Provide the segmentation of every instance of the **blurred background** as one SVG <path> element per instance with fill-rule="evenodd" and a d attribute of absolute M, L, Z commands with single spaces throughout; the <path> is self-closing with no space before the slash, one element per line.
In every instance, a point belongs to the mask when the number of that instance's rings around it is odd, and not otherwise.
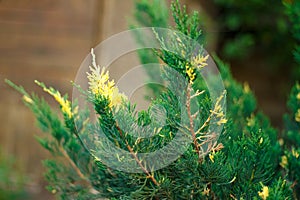
<path fill-rule="evenodd" d="M 54 101 L 41 91 L 34 83 L 35 78 L 60 90 L 62 94 L 72 92 L 70 81 L 74 79 L 81 63 L 92 47 L 112 35 L 128 29 L 128 22 L 133 16 L 134 4 L 133 0 L 46 0 L 42 1 L 28 0 L 0 0 L 0 198 L 13 199 L 55 199 L 45 188 L 46 184 L 43 180 L 43 168 L 41 160 L 51 157 L 36 141 L 34 136 L 43 134 L 35 125 L 33 114 L 24 106 L 18 93 L 4 83 L 4 79 L 9 79 L 19 85 L 23 85 L 27 91 L 33 91 L 44 96 L 52 105 L 57 107 Z M 222 59 L 231 64 L 232 73 L 237 80 L 248 83 L 257 97 L 259 108 L 269 116 L 273 125 L 278 128 L 282 127 L 282 115 L 285 111 L 285 104 L 288 92 L 295 80 L 299 80 L 299 71 L 293 62 L 292 50 L 294 41 L 289 30 L 289 24 L 282 1 L 273 2 L 271 7 L 269 1 L 248 0 L 250 1 L 236 0 L 229 1 L 223 0 L 184 0 L 180 2 L 187 5 L 188 11 L 196 10 L 200 12 L 207 37 L 207 47 L 209 52 L 216 52 Z M 139 64 L 136 54 L 131 56 L 122 61 L 124 68 L 112 68 L 112 77 L 117 78 L 131 67 Z"/>

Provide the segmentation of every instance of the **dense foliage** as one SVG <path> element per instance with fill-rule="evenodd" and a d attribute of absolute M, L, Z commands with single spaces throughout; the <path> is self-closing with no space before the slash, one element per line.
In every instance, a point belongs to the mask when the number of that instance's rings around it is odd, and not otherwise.
<path fill-rule="evenodd" d="M 113 81 L 109 80 L 109 72 L 99 66 L 93 61 L 88 74 L 89 90 L 81 93 L 92 103 L 98 118 L 94 124 L 89 118 L 90 114 L 88 110 L 78 110 L 77 104 L 69 100 L 67 95 L 62 96 L 58 91 L 37 81 L 44 91 L 53 96 L 60 106 L 61 116 L 53 110 L 43 98 L 28 93 L 21 87 L 8 82 L 23 95 L 24 102 L 34 113 L 41 129 L 49 135 L 37 138 L 40 144 L 54 155 L 55 159 L 43 161 L 47 169 L 46 178 L 49 183 L 48 189 L 62 199 L 97 199 L 101 197 L 112 199 L 295 199 L 300 198 L 299 190 L 300 144 L 300 87 L 298 83 L 292 90 L 288 106 L 291 112 L 285 116 L 286 128 L 283 132 L 283 139 L 278 139 L 278 131 L 273 128 L 264 114 L 258 111 L 255 99 L 248 84 L 241 84 L 235 81 L 231 75 L 228 64 L 223 63 L 216 55 L 212 56 L 219 69 L 226 90 L 213 101 L 201 76 L 201 71 L 207 66 L 208 57 L 201 48 L 195 52 L 191 45 L 187 45 L 178 34 L 165 38 L 156 32 L 157 39 L 162 47 L 167 43 L 182 54 L 177 55 L 166 49 L 151 51 L 144 51 L 139 53 L 142 63 L 153 62 L 161 62 L 173 69 L 162 68 L 161 79 L 169 83 L 169 88 L 180 88 L 178 93 L 155 86 L 150 87 L 154 96 L 148 110 L 137 112 L 124 95 L 119 92 Z M 147 163 L 136 154 L 140 152 L 152 152 L 162 148 L 173 140 L 179 130 L 192 138 L 192 142 L 178 159 L 165 167 L 155 171 L 151 171 L 151 163 Z M 200 20 L 197 11 L 190 15 L 176 0 L 171 6 L 176 31 L 199 42 L 204 40 L 200 27 Z M 160 5 L 161 1 L 136 1 L 137 9 L 136 15 L 141 25 L 156 26 L 168 26 L 167 20 L 168 16 Z M 130 159 L 118 158 L 117 165 L 125 166 L 129 163 L 134 163 L 143 173 L 127 173 L 105 165 L 105 159 L 87 146 L 87 142 L 99 150 L 107 147 L 105 142 L 111 142 L 131 155 Z M 159 106 L 165 109 L 166 124 L 160 125 L 152 111 Z M 223 128 L 217 141 L 208 124 L 214 118 L 214 123 Z M 131 135 L 139 130 L 150 131 L 155 136 L 141 139 Z M 137 129 L 122 130 L 120 122 L 116 122 L 114 115 L 117 115 L 121 122 Z M 186 111 L 188 123 L 177 117 Z M 293 11 L 294 7 L 287 7 L 291 16 L 300 12 Z M 299 58 L 299 47 L 296 45 L 295 58 Z M 148 71 L 150 78 L 157 78 L 155 73 Z M 224 102 L 226 97 L 227 111 L 225 117 Z M 298 36 L 299 31 L 296 27 L 293 35 Z M 137 41 L 144 42 L 138 34 Z M 204 136 L 212 140 L 201 140 Z M 180 76 L 184 77 L 184 82 L 180 81 Z M 98 126 L 102 131 L 96 132 Z M 104 135 L 107 141 L 101 140 Z M 148 125 L 151 129 L 144 129 Z"/>
<path fill-rule="evenodd" d="M 12 200 L 23 199 L 27 197 L 28 197 L 28 195 L 25 191 L 25 178 L 18 167 L 15 160 L 12 156 L 5 156 L 3 152 L 0 151 L 0 199 L 3 200 Z"/>
<path fill-rule="evenodd" d="M 219 29 L 221 33 L 221 42 L 222 54 L 227 58 L 238 58 L 242 59 L 252 54 L 259 53 L 263 54 L 264 59 L 275 59 L 279 65 L 279 61 L 286 62 L 287 58 L 290 58 L 289 54 L 282 55 L 282 52 L 288 52 L 291 50 L 293 43 L 293 39 L 289 35 L 289 30 L 290 26 L 287 18 L 284 12 L 285 11 L 284 6 L 281 1 L 273 1 L 271 7 L 268 1 L 263 1 L 251 0 L 247 1 L 237 0 L 213 0 L 214 4 L 216 5 L 216 9 L 215 13 Z M 272 57 L 268 52 L 274 52 Z"/>

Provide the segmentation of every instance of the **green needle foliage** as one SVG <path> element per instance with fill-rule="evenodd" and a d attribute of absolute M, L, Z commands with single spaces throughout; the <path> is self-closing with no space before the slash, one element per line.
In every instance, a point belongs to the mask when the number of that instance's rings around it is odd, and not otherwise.
<path fill-rule="evenodd" d="M 284 173 L 289 181 L 292 183 L 293 195 L 295 198 L 299 198 L 300 194 L 300 184 L 299 186 L 300 178 L 300 173 L 299 171 L 300 163 L 300 104 L 300 86 L 298 82 L 291 90 L 287 104 L 289 111 L 290 112 L 284 115 L 285 130 L 283 131 L 285 151 L 281 159 L 281 165 L 284 169 Z M 292 29 L 291 31 L 296 42 L 295 46 L 294 55 L 295 60 L 297 65 L 297 69 L 296 74 L 299 74 L 300 58 L 300 25 L 299 27 L 300 19 L 300 1 L 285 2 L 286 10 L 292 25 Z"/>
<path fill-rule="evenodd" d="M 224 58 L 233 60 L 238 59 L 242 60 L 256 53 L 262 54 L 264 59 L 270 63 L 271 60 L 273 65 L 279 64 L 286 63 L 286 60 L 292 57 L 288 54 L 284 54 L 281 52 L 290 52 L 294 41 L 289 36 L 289 25 L 288 20 L 284 13 L 285 9 L 282 2 L 291 2 L 289 1 L 272 1 L 272 7 L 269 1 L 250 0 L 246 1 L 240 0 L 212 0 L 215 7 L 215 18 L 217 21 L 220 32 L 220 52 Z"/>
<path fill-rule="evenodd" d="M 21 174 L 16 165 L 15 159 L 10 156 L 5 156 L 3 152 L 0 149 L 0 199 L 3 200 L 15 200 L 27 198 L 30 196 L 25 192 L 25 180 L 24 175 Z"/>
<path fill-rule="evenodd" d="M 300 62 L 300 25 L 299 27 L 300 21 L 300 1 L 298 0 L 294 0 L 296 1 L 286 1 L 284 4 L 286 8 L 286 13 L 288 16 L 291 24 L 291 28 L 290 32 L 292 33 L 295 43 L 294 47 L 295 47 L 294 53 L 294 57 L 297 64 L 297 66 L 293 72 L 294 75 L 295 73 L 295 77 L 299 78 L 300 74 L 300 68 L 299 70 Z"/>
<path fill-rule="evenodd" d="M 147 110 L 136 111 L 135 106 L 130 103 L 125 95 L 121 94 L 109 78 L 109 73 L 95 63 L 95 56 L 92 51 L 93 62 L 87 77 L 89 81 L 89 89 L 81 93 L 94 109 L 96 120 L 91 120 L 89 109 L 80 109 L 76 102 L 68 100 L 68 95 L 62 95 L 55 89 L 37 81 L 36 82 L 46 92 L 53 96 L 60 106 L 60 114 L 55 112 L 44 99 L 26 92 L 22 86 L 17 86 L 11 82 L 6 82 L 22 94 L 24 103 L 32 110 L 40 128 L 48 135 L 36 138 L 42 146 L 53 154 L 54 159 L 43 161 L 47 171 L 45 176 L 49 183 L 48 189 L 62 199 L 97 199 L 102 198 L 115 199 L 299 199 L 299 154 L 300 88 L 298 84 L 293 88 L 289 103 L 291 113 L 286 115 L 286 143 L 278 139 L 278 131 L 273 128 L 264 114 L 258 111 L 254 96 L 247 84 L 242 85 L 234 80 L 227 64 L 223 63 L 217 56 L 213 56 L 222 77 L 226 91 L 220 91 L 214 101 L 201 75 L 207 64 L 209 57 L 201 46 L 195 51 L 195 45 L 184 37 L 190 38 L 203 43 L 203 37 L 200 27 L 199 16 L 196 12 L 190 16 L 177 0 L 170 7 L 175 22 L 174 33 L 166 37 L 153 29 L 157 40 L 162 48 L 158 50 L 140 52 L 141 63 L 163 62 L 159 78 L 168 84 L 168 88 L 151 87 L 154 96 Z M 167 15 L 161 1 L 136 1 L 136 16 L 140 25 L 159 26 L 167 27 Z M 139 154 L 155 152 L 166 147 L 174 141 L 181 133 L 183 141 L 190 141 L 186 146 L 178 144 L 172 151 L 165 151 L 166 155 L 173 156 L 180 152 L 184 152 L 177 159 L 154 171 L 155 164 L 164 164 L 166 160 L 158 157 L 150 162 Z M 210 127 L 210 123 L 221 129 L 221 136 L 216 135 Z M 157 74 L 148 71 L 150 78 L 157 78 Z M 127 153 L 122 154 L 114 150 L 116 147 Z M 143 43 L 141 36 L 136 34 L 137 41 Z M 227 114 L 224 108 L 225 98 L 227 105 Z M 211 80 L 218 80 L 212 74 Z M 149 134 L 152 137 L 142 137 Z"/>
<path fill-rule="evenodd" d="M 288 180 L 292 183 L 292 187 L 294 192 L 294 197 L 300 197 L 300 185 L 298 184 L 300 180 L 300 174 L 299 170 L 300 164 L 300 110 L 300 86 L 298 83 L 292 88 L 288 103 L 287 102 L 290 113 L 284 116 L 284 120 L 286 128 L 284 131 L 284 142 L 285 150 L 281 158 L 281 162 L 280 164 L 283 169 L 284 167 L 284 173 L 287 177 Z"/>
<path fill-rule="evenodd" d="M 145 27 L 158 27 L 167 28 L 168 24 L 168 18 L 169 20 L 167 5 L 166 7 L 165 1 L 158 0 L 154 0 L 151 4 L 146 0 L 135 0 L 135 6 L 134 19 L 131 23 L 130 28 Z M 159 63 L 159 59 L 152 50 L 146 49 L 141 49 L 137 51 L 140 60 L 142 64 L 151 63 Z M 163 82 L 162 78 L 156 75 L 160 73 L 158 68 L 144 68 L 148 75 L 151 81 L 155 81 L 155 83 L 159 83 Z M 149 99 L 154 96 L 158 96 L 163 88 L 157 84 L 148 84 L 148 89 L 146 98 Z M 144 37 L 137 32 L 136 39 L 142 46 L 146 43 L 140 38 Z"/>

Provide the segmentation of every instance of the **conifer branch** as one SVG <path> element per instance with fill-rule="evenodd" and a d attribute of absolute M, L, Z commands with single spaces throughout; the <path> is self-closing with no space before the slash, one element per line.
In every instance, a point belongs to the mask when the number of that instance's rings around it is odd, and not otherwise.
<path fill-rule="evenodd" d="M 210 115 L 199 129 L 198 128 L 197 134 L 201 132 L 206 126 L 208 126 L 209 123 L 211 119 L 211 115 Z"/>
<path fill-rule="evenodd" d="M 90 186 L 90 182 L 89 182 L 87 177 L 85 177 L 85 176 L 81 171 L 70 157 L 63 147 L 60 144 L 59 146 L 59 150 L 62 154 L 67 160 L 70 164 L 71 166 L 75 171 L 79 177 L 83 180 L 85 180 Z"/>
<path fill-rule="evenodd" d="M 147 178 L 151 178 L 150 179 L 154 184 L 158 186 L 159 184 L 156 180 L 153 175 L 151 175 L 149 171 L 144 167 L 142 163 L 139 159 L 136 154 L 133 150 L 131 146 L 130 146 L 128 142 L 124 137 L 126 144 L 126 146 L 132 156 L 135 160 L 142 170 L 147 176 Z M 116 123 L 116 127 L 119 132 L 120 136 L 123 137 L 122 131 L 118 125 Z"/>
<path fill-rule="evenodd" d="M 196 152 L 197 153 L 199 158 L 199 162 L 201 162 L 202 159 L 200 155 L 201 155 L 199 148 L 199 145 L 197 139 L 196 134 L 194 130 L 194 118 L 191 113 L 191 92 L 192 88 L 191 87 L 192 83 L 189 83 L 187 89 L 187 100 L 186 105 L 189 119 L 189 123 L 190 127 L 189 125 L 190 132 L 192 135 L 193 142 Z"/>

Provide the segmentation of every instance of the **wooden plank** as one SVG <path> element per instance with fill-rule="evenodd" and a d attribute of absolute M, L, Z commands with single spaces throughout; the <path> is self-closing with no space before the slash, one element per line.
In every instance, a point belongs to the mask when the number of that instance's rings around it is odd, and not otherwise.
<path fill-rule="evenodd" d="M 63 10 L 51 11 L 40 11 L 30 10 L 12 9 L 0 8 L 0 21 L 3 22 L 14 24 L 47 24 L 48 26 L 55 27 L 59 27 L 72 26 L 72 25 L 84 27 L 88 26 L 89 23 L 91 23 L 92 16 L 91 14 L 85 15 L 66 15 Z"/>
<path fill-rule="evenodd" d="M 1 0 L 0 5 L 1 8 L 7 8 L 20 9 L 39 10 L 53 10 L 59 8 L 61 4 L 61 0 L 55 0 L 57 1 L 49 0 L 38 1 L 28 0 Z"/>
<path fill-rule="evenodd" d="M 8 21 L 4 21 L 0 20 L 0 24 L 1 28 L 0 35 L 1 38 L 21 36 L 28 36 L 32 35 L 37 36 L 41 36 L 45 37 L 46 36 L 54 38 L 57 37 L 61 37 L 75 39 L 73 38 L 82 39 L 89 38 L 91 34 L 91 30 L 93 30 L 88 26 L 75 26 L 65 24 L 65 25 L 60 27 L 56 25 L 52 25 L 45 23 L 40 24 L 28 23 L 13 23 Z"/>

